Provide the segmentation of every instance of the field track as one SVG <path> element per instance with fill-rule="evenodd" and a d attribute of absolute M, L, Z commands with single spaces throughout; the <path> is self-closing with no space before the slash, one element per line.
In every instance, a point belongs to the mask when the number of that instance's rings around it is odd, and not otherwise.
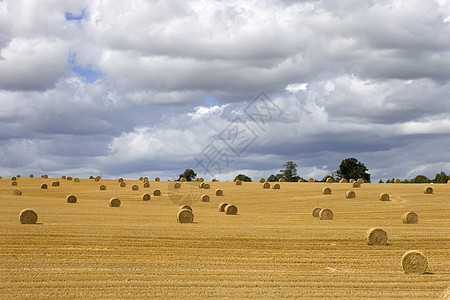
<path fill-rule="evenodd" d="M 143 181 L 125 180 L 127 187 L 119 187 L 117 180 L 95 180 L 83 179 L 78 183 L 61 179 L 19 178 L 17 187 L 11 186 L 11 178 L 2 178 L 0 184 L 0 299 L 147 298 L 252 298 L 333 299 L 442 299 L 446 289 L 450 289 L 450 184 L 434 184 L 434 194 L 424 195 L 422 184 L 362 184 L 360 188 L 351 189 L 351 184 L 330 183 L 280 183 L 281 190 L 263 189 L 260 183 L 243 183 L 240 187 L 231 182 L 212 182 L 210 190 L 200 190 L 197 183 L 183 183 L 180 190 L 173 190 L 173 183 L 150 181 L 150 188 L 143 188 Z M 421 250 L 428 257 L 428 273 L 420 275 L 404 274 L 400 260 L 405 251 Z M 363 239 L 369 227 L 380 227 L 388 233 L 388 246 L 368 246 Z M 192 224 L 179 224 L 176 219 L 179 201 L 187 201 L 192 206 L 195 218 Z M 18 214 L 25 208 L 31 208 L 39 215 L 38 224 L 21 225 Z M 334 214 L 334 220 L 321 220 L 311 215 L 313 207 L 330 208 Z M 219 212 L 218 206 L 221 201 L 238 206 L 238 215 L 229 215 Z M 402 214 L 409 211 L 418 213 L 419 224 L 402 224 Z M 160 189 L 163 196 L 151 196 L 151 201 L 142 201 L 142 195 Z M 108 202 L 113 196 L 121 199 L 121 207 L 109 207 Z M 391 201 L 382 202 L 377 199 L 382 191 L 391 195 Z M 66 197 L 73 193 L 79 200 L 74 204 L 66 203 Z M 349 190 L 356 191 L 356 199 L 346 199 L 345 193 Z M 201 194 L 210 195 L 211 202 L 200 202 Z M 322 188 L 331 187 L 332 195 L 322 195 Z M 224 196 L 218 197 L 213 193 L 218 187 L 224 191 Z M 14 189 L 21 189 L 22 196 L 13 195 Z M 39 189 L 42 183 L 48 183 L 48 190 Z M 50 184 L 57 180 L 62 184 L 56 188 Z M 132 184 L 139 185 L 139 191 L 132 191 Z M 106 185 L 105 192 L 98 189 L 101 184 Z"/>

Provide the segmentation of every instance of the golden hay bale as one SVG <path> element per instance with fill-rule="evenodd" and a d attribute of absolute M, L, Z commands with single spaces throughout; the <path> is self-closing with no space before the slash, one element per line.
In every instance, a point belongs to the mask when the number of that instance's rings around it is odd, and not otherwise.
<path fill-rule="evenodd" d="M 133 191 L 138 191 L 139 190 L 139 186 L 137 185 L 133 185 L 132 188 Z"/>
<path fill-rule="evenodd" d="M 235 182 L 240 179 L 237 177 L 236 176 L 233 180 L 233 182 Z"/>
<path fill-rule="evenodd" d="M 205 183 L 206 182 L 203 182 L 199 184 L 199 187 L 200 189 L 204 187 Z"/>
<path fill-rule="evenodd" d="M 194 216 L 191 210 L 185 209 L 183 209 L 179 211 L 177 215 L 177 221 L 180 223 L 193 223 L 194 217 Z"/>
<path fill-rule="evenodd" d="M 390 197 L 389 194 L 385 193 L 381 193 L 379 197 L 379 200 L 382 201 L 390 201 Z"/>
<path fill-rule="evenodd" d="M 31 174 L 30 173 L 29 178 L 34 178 L 34 176 L 35 175 Z"/>
<path fill-rule="evenodd" d="M 145 181 L 149 181 L 149 178 L 148 177 L 144 177 L 143 180 Z"/>
<path fill-rule="evenodd" d="M 359 183 L 361 182 L 355 181 L 352 183 L 352 187 L 355 188 L 360 188 L 361 184 Z"/>
<path fill-rule="evenodd" d="M 17 177 L 11 177 L 12 182 L 13 181 L 16 181 L 17 179 Z"/>
<path fill-rule="evenodd" d="M 397 179 L 394 180 L 394 183 L 400 183 L 401 181 L 401 180 L 397 178 Z"/>
<path fill-rule="evenodd" d="M 329 177 L 326 179 L 326 183 L 333 183 L 334 181 L 335 180 L 331 177 Z"/>
<path fill-rule="evenodd" d="M 69 181 L 71 181 L 73 178 L 70 176 L 68 176 L 67 179 Z"/>
<path fill-rule="evenodd" d="M 20 178 L 21 178 L 21 175 L 18 175 L 15 177 Z"/>
<path fill-rule="evenodd" d="M 265 182 L 263 185 L 263 189 L 270 189 L 270 183 L 269 182 Z"/>
<path fill-rule="evenodd" d="M 16 181 L 12 181 L 11 184 L 13 186 L 17 186 L 18 184 L 18 182 Z"/>
<path fill-rule="evenodd" d="M 44 174 L 46 175 L 43 175 L 44 180 L 45 179 L 48 179 L 48 175 Z"/>
<path fill-rule="evenodd" d="M 450 180 L 449 181 L 448 179 L 447 184 L 450 184 Z"/>
<path fill-rule="evenodd" d="M 280 184 L 277 183 L 273 185 L 273 189 L 280 189 Z"/>
<path fill-rule="evenodd" d="M 259 181 L 259 183 L 265 183 L 265 178 L 260 178 Z"/>
<path fill-rule="evenodd" d="M 301 183 L 299 182 L 304 182 L 304 180 L 303 179 L 299 179 L 298 182 Z"/>
<path fill-rule="evenodd" d="M 319 207 L 315 207 L 314 209 L 313 207 L 312 214 L 314 218 L 319 217 L 319 214 L 322 209 Z"/>
<path fill-rule="evenodd" d="M 47 189 L 48 188 L 47 184 L 43 183 L 44 184 L 41 184 L 40 188 L 43 189 Z"/>
<path fill-rule="evenodd" d="M 16 189 L 13 191 L 13 195 L 21 196 L 22 195 L 22 191 L 18 189 Z"/>
<path fill-rule="evenodd" d="M 366 233 L 365 240 L 368 245 L 386 245 L 387 243 L 387 234 L 383 229 L 379 228 L 370 228 Z"/>
<path fill-rule="evenodd" d="M 54 181 L 53 183 L 52 181 L 52 186 L 55 187 L 56 187 L 60 186 L 60 182 L 58 181 Z"/>
<path fill-rule="evenodd" d="M 35 212 L 31 209 L 26 209 L 22 210 L 19 217 L 21 224 L 36 224 L 38 219 L 38 216 L 36 212 Z"/>
<path fill-rule="evenodd" d="M 201 196 L 201 201 L 204 202 L 209 202 L 210 201 L 210 197 L 207 195 L 205 194 Z"/>
<path fill-rule="evenodd" d="M 215 194 L 217 196 L 223 196 L 224 195 L 223 190 L 219 189 L 216 189 Z"/>
<path fill-rule="evenodd" d="M 160 181 L 160 178 L 159 177 L 155 177 L 155 180 L 153 181 Z"/>
<path fill-rule="evenodd" d="M 430 186 L 428 186 L 424 188 L 424 194 L 433 194 L 433 188 Z"/>
<path fill-rule="evenodd" d="M 321 210 L 320 210 L 319 214 L 319 218 L 322 220 L 332 220 L 334 216 L 333 212 L 329 209 L 323 209 Z"/>
<path fill-rule="evenodd" d="M 185 182 L 186 180 L 186 178 L 185 177 L 181 177 L 180 180 L 181 182 Z"/>
<path fill-rule="evenodd" d="M 142 200 L 145 201 L 149 201 L 151 199 L 151 195 L 146 193 L 147 194 L 143 194 L 142 196 Z"/>
<path fill-rule="evenodd" d="M 225 203 L 220 203 L 219 206 L 219 212 L 224 212 L 225 211 L 225 207 L 229 204 Z"/>
<path fill-rule="evenodd" d="M 350 190 L 351 191 L 347 191 L 346 194 L 346 198 L 354 198 L 356 197 L 356 193 L 354 191 Z"/>
<path fill-rule="evenodd" d="M 142 181 L 145 179 L 141 176 L 140 178 L 139 176 L 139 180 Z"/>
<path fill-rule="evenodd" d="M 179 207 L 179 210 L 185 210 L 183 209 L 190 210 L 192 213 L 192 207 L 188 205 L 183 205 Z"/>
<path fill-rule="evenodd" d="M 347 183 L 348 182 L 346 178 L 341 178 L 343 179 L 340 179 L 339 183 Z"/>
<path fill-rule="evenodd" d="M 214 182 L 218 182 L 218 180 L 214 178 L 210 181 Z"/>
<path fill-rule="evenodd" d="M 331 194 L 331 189 L 329 187 L 325 187 L 324 189 L 323 187 L 323 194 L 327 195 Z"/>
<path fill-rule="evenodd" d="M 74 182 L 79 183 L 80 181 L 80 179 L 79 178 L 75 178 L 74 181 Z"/>
<path fill-rule="evenodd" d="M 423 253 L 419 251 L 415 250 L 411 250 L 406 252 L 405 252 L 401 259 L 402 267 L 405 273 L 408 274 L 414 273 L 415 274 L 423 274 L 426 272 L 428 265 L 427 259 Z"/>
<path fill-rule="evenodd" d="M 106 186 L 104 185 L 100 185 L 99 189 L 100 187 L 100 190 L 106 190 Z"/>
<path fill-rule="evenodd" d="M 234 205 L 230 205 L 232 204 L 228 205 L 224 208 L 225 213 L 228 215 L 236 215 L 238 211 L 237 207 Z"/>
<path fill-rule="evenodd" d="M 314 179 L 312 178 L 310 178 L 309 177 L 308 182 L 314 182 Z"/>
<path fill-rule="evenodd" d="M 153 196 L 161 196 L 161 191 L 157 189 L 153 191 Z"/>
<path fill-rule="evenodd" d="M 101 177 L 100 176 L 96 176 L 94 179 L 94 181 L 100 181 Z"/>
<path fill-rule="evenodd" d="M 76 203 L 77 201 L 77 199 L 75 195 L 70 194 L 70 196 L 69 194 L 66 198 L 67 203 Z"/>
<path fill-rule="evenodd" d="M 357 182 L 361 183 L 360 184 L 364 183 L 364 179 L 363 178 L 359 178 L 358 180 L 357 178 Z"/>
<path fill-rule="evenodd" d="M 120 199 L 116 198 L 111 198 L 109 201 L 109 206 L 112 207 L 120 207 L 121 203 Z"/>
<path fill-rule="evenodd" d="M 181 188 L 181 184 L 177 182 L 174 184 L 174 189 L 180 189 Z"/>
<path fill-rule="evenodd" d="M 418 215 L 416 213 L 412 212 L 407 212 L 402 215 L 402 222 L 405 224 L 414 224 L 418 223 Z"/>
<path fill-rule="evenodd" d="M 65 179 L 64 180 L 67 178 L 65 177 L 67 176 L 63 175 L 62 174 L 61 179 Z"/>
<path fill-rule="evenodd" d="M 283 178 L 281 178 L 277 181 L 280 182 L 285 182 L 285 179 Z"/>
<path fill-rule="evenodd" d="M 235 184 L 238 185 L 242 185 L 242 181 L 238 179 L 238 180 L 235 181 Z"/>
<path fill-rule="evenodd" d="M 203 188 L 204 189 L 210 189 L 210 184 L 206 183 L 204 183 Z"/>
<path fill-rule="evenodd" d="M 349 183 L 354 183 L 356 180 L 352 178 L 352 179 L 349 180 Z"/>
<path fill-rule="evenodd" d="M 119 178 L 118 181 L 119 183 L 124 182 L 124 179 L 123 178 Z"/>
<path fill-rule="evenodd" d="M 123 181 L 121 182 L 120 183 L 120 187 L 126 187 L 126 183 Z"/>
<path fill-rule="evenodd" d="M 90 177 L 89 175 L 89 179 L 94 179 L 94 176 L 91 175 Z"/>
<path fill-rule="evenodd" d="M 198 179 L 199 182 L 204 182 L 204 178 L 201 177 L 199 178 Z"/>
<path fill-rule="evenodd" d="M 145 182 L 143 185 L 144 188 L 149 188 L 150 186 L 149 182 Z"/>

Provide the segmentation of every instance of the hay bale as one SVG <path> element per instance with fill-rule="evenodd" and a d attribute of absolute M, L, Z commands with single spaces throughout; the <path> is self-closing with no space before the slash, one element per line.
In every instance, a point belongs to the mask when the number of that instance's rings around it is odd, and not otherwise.
<path fill-rule="evenodd" d="M 100 176 L 96 176 L 94 179 L 94 181 L 100 181 L 101 177 Z"/>
<path fill-rule="evenodd" d="M 379 197 L 379 200 L 382 201 L 390 201 L 390 197 L 389 194 L 385 193 L 381 193 Z"/>
<path fill-rule="evenodd" d="M 69 181 L 71 181 L 73 178 L 70 176 L 68 176 L 67 179 Z"/>
<path fill-rule="evenodd" d="M 66 176 L 64 174 L 63 176 L 62 174 L 61 179 L 66 180 Z"/>
<path fill-rule="evenodd" d="M 79 178 L 75 178 L 74 181 L 74 182 L 79 183 L 80 181 L 80 179 Z"/>
<path fill-rule="evenodd" d="M 157 189 L 153 191 L 153 196 L 161 196 L 161 191 Z"/>
<path fill-rule="evenodd" d="M 148 182 L 144 182 L 143 187 L 144 188 L 149 188 L 150 187 L 150 183 Z"/>
<path fill-rule="evenodd" d="M 447 184 L 450 184 L 450 180 L 449 181 L 448 179 Z"/>
<path fill-rule="evenodd" d="M 323 209 L 321 210 L 320 210 L 319 214 L 319 218 L 322 220 L 332 220 L 334 216 L 333 212 L 329 209 Z"/>
<path fill-rule="evenodd" d="M 204 187 L 205 183 L 206 182 L 203 182 L 199 184 L 199 188 L 202 189 Z"/>
<path fill-rule="evenodd" d="M 210 197 L 207 195 L 205 194 L 201 196 L 201 201 L 204 202 L 209 202 L 210 201 Z"/>
<path fill-rule="evenodd" d="M 355 188 L 360 188 L 361 184 L 359 183 L 361 182 L 355 181 L 352 183 L 352 187 Z"/>
<path fill-rule="evenodd" d="M 204 178 L 201 177 L 199 178 L 198 179 L 199 182 L 204 182 Z"/>
<path fill-rule="evenodd" d="M 123 181 L 121 182 L 120 183 L 120 187 L 126 187 L 126 183 Z"/>
<path fill-rule="evenodd" d="M 346 178 L 341 178 L 343 179 L 340 179 L 339 183 L 347 183 L 348 182 Z"/>
<path fill-rule="evenodd" d="M 192 213 L 192 207 L 188 205 L 183 205 L 179 207 L 179 210 L 190 210 Z"/>
<path fill-rule="evenodd" d="M 323 194 L 326 195 L 332 194 L 331 193 L 331 189 L 329 187 L 325 187 L 324 189 L 323 187 Z"/>
<path fill-rule="evenodd" d="M 298 181 L 299 183 L 305 181 L 303 179 L 299 179 Z"/>
<path fill-rule="evenodd" d="M 259 183 L 265 183 L 265 178 L 260 178 L 259 181 Z"/>
<path fill-rule="evenodd" d="M 149 201 L 151 199 L 151 195 L 146 193 L 147 194 L 143 194 L 142 196 L 142 200 L 145 201 Z"/>
<path fill-rule="evenodd" d="M 180 223 L 193 223 L 194 217 L 194 216 L 191 210 L 185 209 L 183 209 L 179 211 L 177 215 L 177 221 Z"/>
<path fill-rule="evenodd" d="M 76 203 L 77 201 L 77 199 L 75 195 L 71 194 L 67 196 L 66 199 L 67 203 Z"/>
<path fill-rule="evenodd" d="M 210 181 L 214 182 L 218 182 L 218 180 L 214 178 Z"/>
<path fill-rule="evenodd" d="M 269 182 L 265 182 L 263 185 L 263 189 L 270 189 L 270 183 Z"/>
<path fill-rule="evenodd" d="M 185 182 L 186 180 L 186 178 L 185 177 L 181 177 L 180 180 L 181 182 Z"/>
<path fill-rule="evenodd" d="M 121 203 L 120 199 L 116 198 L 111 198 L 109 201 L 109 206 L 112 207 L 120 207 Z"/>
<path fill-rule="evenodd" d="M 220 203 L 219 206 L 219 212 L 224 212 L 225 211 L 225 207 L 229 204 L 225 203 Z"/>
<path fill-rule="evenodd" d="M 177 182 L 174 184 L 174 189 L 180 189 L 181 188 L 181 184 Z"/>
<path fill-rule="evenodd" d="M 31 174 L 30 173 L 29 178 L 34 178 L 34 176 L 35 175 Z"/>
<path fill-rule="evenodd" d="M 48 188 L 47 184 L 43 183 L 44 184 L 41 184 L 40 188 L 43 189 L 47 189 Z"/>
<path fill-rule="evenodd" d="M 17 177 L 11 177 L 11 181 L 16 181 L 17 179 Z"/>
<path fill-rule="evenodd" d="M 138 191 L 139 190 L 139 186 L 137 185 L 133 185 L 132 188 L 133 191 Z"/>
<path fill-rule="evenodd" d="M 433 194 L 433 188 L 430 186 L 428 186 L 424 188 L 424 194 Z"/>
<path fill-rule="evenodd" d="M 238 185 L 242 185 L 242 181 L 238 179 L 238 180 L 235 181 L 235 184 Z"/>
<path fill-rule="evenodd" d="M 89 175 L 89 179 L 94 179 L 94 176 L 91 175 L 90 177 Z"/>
<path fill-rule="evenodd" d="M 206 183 L 204 183 L 203 188 L 204 189 L 210 189 L 210 184 Z"/>
<path fill-rule="evenodd" d="M 285 178 L 281 178 L 277 181 L 280 182 L 285 182 Z"/>
<path fill-rule="evenodd" d="M 123 178 L 119 178 L 118 181 L 119 183 L 124 182 L 124 179 Z"/>
<path fill-rule="evenodd" d="M 216 189 L 215 194 L 217 196 L 223 196 L 224 195 L 223 190 L 219 189 Z"/>
<path fill-rule="evenodd" d="M 354 198 L 356 197 L 356 193 L 354 191 L 350 190 L 351 191 L 347 191 L 346 194 L 346 198 Z"/>
<path fill-rule="evenodd" d="M 139 176 L 139 180 L 142 181 L 145 179 L 141 176 L 140 178 Z"/>
<path fill-rule="evenodd" d="M 277 183 L 273 185 L 273 189 L 280 189 L 280 184 Z"/>
<path fill-rule="evenodd" d="M 153 180 L 159 182 L 160 180 L 160 178 L 159 177 L 155 177 L 155 180 Z"/>
<path fill-rule="evenodd" d="M 13 186 L 18 186 L 18 182 L 16 181 L 12 181 L 11 184 Z"/>
<path fill-rule="evenodd" d="M 356 180 L 358 181 L 357 182 L 361 183 L 360 184 L 364 183 L 364 179 L 360 178 Z"/>
<path fill-rule="evenodd" d="M 329 177 L 326 179 L 326 183 L 333 183 L 334 181 L 335 180 L 331 177 Z"/>
<path fill-rule="evenodd" d="M 423 274 L 426 272 L 428 265 L 427 259 L 423 253 L 419 251 L 415 250 L 411 250 L 406 252 L 405 252 L 401 259 L 402 267 L 405 273 L 408 274 Z"/>
<path fill-rule="evenodd" d="M 407 212 L 402 215 L 402 222 L 405 224 L 414 224 L 418 223 L 418 215 L 416 213 L 412 212 Z"/>
<path fill-rule="evenodd" d="M 21 178 L 21 175 L 18 175 L 15 177 L 20 178 Z"/>
<path fill-rule="evenodd" d="M 376 245 L 374 246 L 381 245 L 386 245 L 387 243 L 387 234 L 383 229 L 379 228 L 370 228 L 366 233 L 365 240 L 368 245 Z"/>
<path fill-rule="evenodd" d="M 99 189 L 100 187 L 100 190 L 104 191 L 102 190 L 106 190 L 106 186 L 104 185 L 100 185 Z"/>
<path fill-rule="evenodd" d="M 18 189 L 16 189 L 13 191 L 13 195 L 21 196 L 22 195 L 22 191 Z"/>
<path fill-rule="evenodd" d="M 53 182 L 52 183 L 52 187 L 56 187 L 60 186 L 60 182 L 59 181 L 55 181 Z"/>
<path fill-rule="evenodd" d="M 44 174 L 46 175 L 43 175 L 44 180 L 45 179 L 48 179 L 48 175 Z"/>
<path fill-rule="evenodd" d="M 401 180 L 397 178 L 397 179 L 394 180 L 394 183 L 400 183 L 401 181 Z"/>
<path fill-rule="evenodd" d="M 232 204 L 228 205 L 224 208 L 225 213 L 228 215 L 236 215 L 238 211 L 237 207 L 234 205 L 230 205 Z"/>
<path fill-rule="evenodd" d="M 312 178 L 310 178 L 309 177 L 308 182 L 314 182 L 314 179 Z"/>
<path fill-rule="evenodd" d="M 233 182 L 235 182 L 240 179 L 237 177 L 236 176 L 233 180 Z"/>
<path fill-rule="evenodd" d="M 317 218 L 318 216 L 319 218 L 319 214 L 322 209 L 319 207 L 315 207 L 314 209 L 313 207 L 312 213 L 313 217 Z"/>
<path fill-rule="evenodd" d="M 36 224 L 38 219 L 38 216 L 36 212 L 31 209 L 25 209 L 23 210 L 22 210 L 19 216 L 19 221 L 20 219 L 21 224 Z"/>
<path fill-rule="evenodd" d="M 352 178 L 352 179 L 349 180 L 349 183 L 354 183 L 356 180 Z"/>
<path fill-rule="evenodd" d="M 149 178 L 148 177 L 144 177 L 143 180 L 145 181 L 149 181 Z"/>

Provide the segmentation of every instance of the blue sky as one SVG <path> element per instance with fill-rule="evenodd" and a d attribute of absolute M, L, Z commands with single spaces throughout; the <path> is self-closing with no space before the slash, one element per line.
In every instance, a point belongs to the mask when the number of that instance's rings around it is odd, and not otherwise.
<path fill-rule="evenodd" d="M 69 175 L 84 177 L 101 174 L 107 178 L 153 176 L 171 179 L 187 168 L 194 168 L 200 176 L 231 180 L 237 173 L 244 173 L 255 179 L 279 172 L 284 162 L 291 160 L 297 163 L 299 176 L 320 179 L 338 168 L 340 161 L 354 156 L 368 167 L 374 181 L 396 177 L 409 179 L 420 173 L 430 177 L 441 171 L 450 172 L 450 155 L 446 150 L 450 145 L 450 4 L 446 1 L 347 1 L 336 3 L 325 1 L 177 1 L 164 2 L 134 1 L 66 1 L 62 2 L 12 1 L 0 1 L 0 126 L 0 176 L 34 173 L 54 176 Z M 251 107 L 253 99 L 264 91 L 269 98 Z M 200 158 L 209 159 L 209 171 L 198 163 Z M 263 117 L 264 123 L 249 112 L 249 106 Z"/>

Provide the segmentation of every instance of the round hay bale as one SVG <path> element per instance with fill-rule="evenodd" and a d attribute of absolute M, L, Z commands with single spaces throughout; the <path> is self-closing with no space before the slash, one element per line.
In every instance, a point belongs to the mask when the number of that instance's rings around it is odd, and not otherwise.
<path fill-rule="evenodd" d="M 106 186 L 104 185 L 100 185 L 99 189 L 103 191 L 104 190 L 106 190 Z"/>
<path fill-rule="evenodd" d="M 424 188 L 424 194 L 433 194 L 433 188 L 430 186 L 428 186 Z"/>
<path fill-rule="evenodd" d="M 153 196 L 161 196 L 161 191 L 157 189 L 158 190 L 154 190 L 153 192 Z"/>
<path fill-rule="evenodd" d="M 206 183 L 204 183 L 203 188 L 204 189 L 210 189 L 210 184 Z"/>
<path fill-rule="evenodd" d="M 90 177 L 89 175 L 89 179 L 94 179 L 94 176 L 91 175 Z"/>
<path fill-rule="evenodd" d="M 142 196 L 142 200 L 145 201 L 149 201 L 151 199 L 151 195 L 146 193 L 147 194 L 143 194 Z"/>
<path fill-rule="evenodd" d="M 41 184 L 40 188 L 43 189 L 47 189 L 48 188 L 47 184 L 43 183 L 44 184 Z"/>
<path fill-rule="evenodd" d="M 343 179 L 340 179 L 339 183 L 347 183 L 348 182 L 346 178 L 341 178 Z"/>
<path fill-rule="evenodd" d="M 201 196 L 201 201 L 204 202 L 209 202 L 210 201 L 210 197 L 207 195 L 205 194 Z"/>
<path fill-rule="evenodd" d="M 58 181 L 54 181 L 53 183 L 52 181 L 52 186 L 55 187 L 56 187 L 60 186 L 60 182 Z"/>
<path fill-rule="evenodd" d="M 210 181 L 214 182 L 218 182 L 218 180 L 214 178 Z"/>
<path fill-rule="evenodd" d="M 139 186 L 137 185 L 133 185 L 132 188 L 133 191 L 138 191 L 139 190 Z"/>
<path fill-rule="evenodd" d="M 270 183 L 269 182 L 265 182 L 263 185 L 263 189 L 270 189 Z"/>
<path fill-rule="evenodd" d="M 73 178 L 70 176 L 68 176 L 66 180 L 71 181 Z"/>
<path fill-rule="evenodd" d="M 349 180 L 349 183 L 354 183 L 356 180 L 352 178 L 352 179 Z"/>
<path fill-rule="evenodd" d="M 192 212 L 192 207 L 188 205 L 183 205 L 179 207 L 179 210 L 188 210 Z"/>
<path fill-rule="evenodd" d="M 199 184 L 199 187 L 200 189 L 204 187 L 205 183 L 206 182 L 203 182 Z"/>
<path fill-rule="evenodd" d="M 387 243 L 387 234 L 383 229 L 379 228 L 370 228 L 366 233 L 365 239 L 367 244 L 370 245 L 376 245 L 374 246 L 381 245 L 386 245 Z"/>
<path fill-rule="evenodd" d="M 74 181 L 74 182 L 79 183 L 80 181 L 80 179 L 79 178 L 75 178 Z"/>
<path fill-rule="evenodd" d="M 265 183 L 265 178 L 260 178 L 259 181 L 259 183 Z"/>
<path fill-rule="evenodd" d="M 46 175 L 43 175 L 44 180 L 45 179 L 48 179 L 48 175 L 44 174 Z"/>
<path fill-rule="evenodd" d="M 18 186 L 18 182 L 16 181 L 12 181 L 11 184 L 13 186 Z"/>
<path fill-rule="evenodd" d="M 238 180 L 235 181 L 235 184 L 238 185 L 242 185 L 242 181 L 238 179 Z"/>
<path fill-rule="evenodd" d="M 174 189 L 180 189 L 181 188 L 181 184 L 177 182 L 174 184 Z"/>
<path fill-rule="evenodd" d="M 331 177 L 329 177 L 326 179 L 326 183 L 333 183 L 334 181 L 335 180 Z"/>
<path fill-rule="evenodd" d="M 299 183 L 305 181 L 303 179 L 299 179 L 298 181 Z"/>
<path fill-rule="evenodd" d="M 216 189 L 215 194 L 217 196 L 223 196 L 224 195 L 223 190 L 219 189 Z"/>
<path fill-rule="evenodd" d="M 194 216 L 191 210 L 185 209 L 183 209 L 179 211 L 177 215 L 177 221 L 180 223 L 193 223 L 194 217 Z"/>
<path fill-rule="evenodd" d="M 144 181 L 148 181 L 150 179 L 148 177 L 144 177 L 143 179 Z"/>
<path fill-rule="evenodd" d="M 121 182 L 120 183 L 120 187 L 126 187 L 126 183 L 123 181 Z"/>
<path fill-rule="evenodd" d="M 324 189 L 323 187 L 323 194 L 327 195 L 331 194 L 331 189 L 329 187 L 325 187 Z"/>
<path fill-rule="evenodd" d="M 109 206 L 112 207 L 120 207 L 121 203 L 120 199 L 116 198 L 111 198 L 109 201 Z"/>
<path fill-rule="evenodd" d="M 145 179 L 141 176 L 140 178 L 139 176 L 139 180 L 142 181 Z"/>
<path fill-rule="evenodd" d="M 21 196 L 22 195 L 22 191 L 18 189 L 16 189 L 13 191 L 13 195 Z"/>
<path fill-rule="evenodd" d="M 21 178 L 21 175 L 18 175 L 15 177 L 20 178 Z"/>
<path fill-rule="evenodd" d="M 224 212 L 225 211 L 225 207 L 229 204 L 225 203 L 220 203 L 219 206 L 219 212 Z"/>
<path fill-rule="evenodd" d="M 159 177 L 155 177 L 155 180 L 153 180 L 159 182 L 160 180 L 160 178 Z"/>
<path fill-rule="evenodd" d="M 66 199 L 67 203 L 76 203 L 77 201 L 77 199 L 75 195 L 71 194 L 67 196 Z"/>
<path fill-rule="evenodd" d="M 143 187 L 145 188 L 149 188 L 150 186 L 149 182 L 144 182 Z"/>
<path fill-rule="evenodd" d="M 17 177 L 13 177 L 15 176 L 11 177 L 12 182 L 13 181 L 16 181 L 17 179 Z"/>
<path fill-rule="evenodd" d="M 448 179 L 447 184 L 450 184 L 450 180 L 449 181 Z"/>
<path fill-rule="evenodd" d="M 356 180 L 358 181 L 357 182 L 361 183 L 360 184 L 364 183 L 364 179 L 360 178 Z"/>
<path fill-rule="evenodd" d="M 277 181 L 280 182 L 285 182 L 285 178 L 281 178 Z"/>
<path fill-rule="evenodd" d="M 67 178 L 65 177 L 67 176 L 63 175 L 62 174 L 61 179 L 65 180 Z"/>
<path fill-rule="evenodd" d="M 401 181 L 401 180 L 397 178 L 397 179 L 394 180 L 394 183 L 400 183 Z"/>
<path fill-rule="evenodd" d="M 402 215 L 402 222 L 405 224 L 414 224 L 418 223 L 418 215 L 416 213 L 412 212 L 407 212 Z"/>
<path fill-rule="evenodd" d="M 234 205 L 230 205 L 232 204 L 228 205 L 224 208 L 225 213 L 228 215 L 236 215 L 238 211 L 237 207 Z"/>
<path fill-rule="evenodd" d="M 185 182 L 186 180 L 186 178 L 185 177 L 181 177 L 180 180 L 181 182 Z"/>
<path fill-rule="evenodd" d="M 333 212 L 329 209 L 323 209 L 321 210 L 320 210 L 319 214 L 319 218 L 322 220 L 332 220 L 334 216 Z"/>
<path fill-rule="evenodd" d="M 379 197 L 379 200 L 382 201 L 390 201 L 390 197 L 389 194 L 385 193 L 381 193 Z"/>
<path fill-rule="evenodd" d="M 350 190 L 351 191 L 347 191 L 346 194 L 346 198 L 354 198 L 356 197 L 356 193 L 354 191 Z"/>
<path fill-rule="evenodd" d="M 36 224 L 38 219 L 38 216 L 36 212 L 31 209 L 25 209 L 23 210 L 22 210 L 19 217 L 21 224 Z"/>
<path fill-rule="evenodd" d="M 428 265 L 427 259 L 423 253 L 419 251 L 415 250 L 411 250 L 406 252 L 405 252 L 401 259 L 402 267 L 405 273 L 408 274 L 423 274 L 426 272 Z"/>
<path fill-rule="evenodd" d="M 319 218 L 319 214 L 322 209 L 319 207 L 315 207 L 314 209 L 313 207 L 312 213 L 313 217 L 317 218 L 318 216 Z"/>
<path fill-rule="evenodd" d="M 94 181 L 100 181 L 101 177 L 100 176 L 96 176 L 94 179 Z"/>
<path fill-rule="evenodd" d="M 238 177 L 235 177 L 233 180 L 233 182 L 237 182 L 235 181 L 239 180 Z"/>
<path fill-rule="evenodd" d="M 273 189 L 280 189 L 280 184 L 277 183 L 273 185 Z"/>
<path fill-rule="evenodd" d="M 118 181 L 119 183 L 124 182 L 124 179 L 123 178 L 119 178 Z"/>
<path fill-rule="evenodd" d="M 204 182 L 204 178 L 201 177 L 199 178 L 198 179 L 199 182 Z"/>
<path fill-rule="evenodd" d="M 314 179 L 312 178 L 310 178 L 309 177 L 308 182 L 314 182 Z"/>
<path fill-rule="evenodd" d="M 31 174 L 30 173 L 29 178 L 34 178 L 34 176 L 35 175 Z"/>
<path fill-rule="evenodd" d="M 352 187 L 355 188 L 360 188 L 361 184 L 359 183 L 361 182 L 355 181 L 352 183 Z"/>

